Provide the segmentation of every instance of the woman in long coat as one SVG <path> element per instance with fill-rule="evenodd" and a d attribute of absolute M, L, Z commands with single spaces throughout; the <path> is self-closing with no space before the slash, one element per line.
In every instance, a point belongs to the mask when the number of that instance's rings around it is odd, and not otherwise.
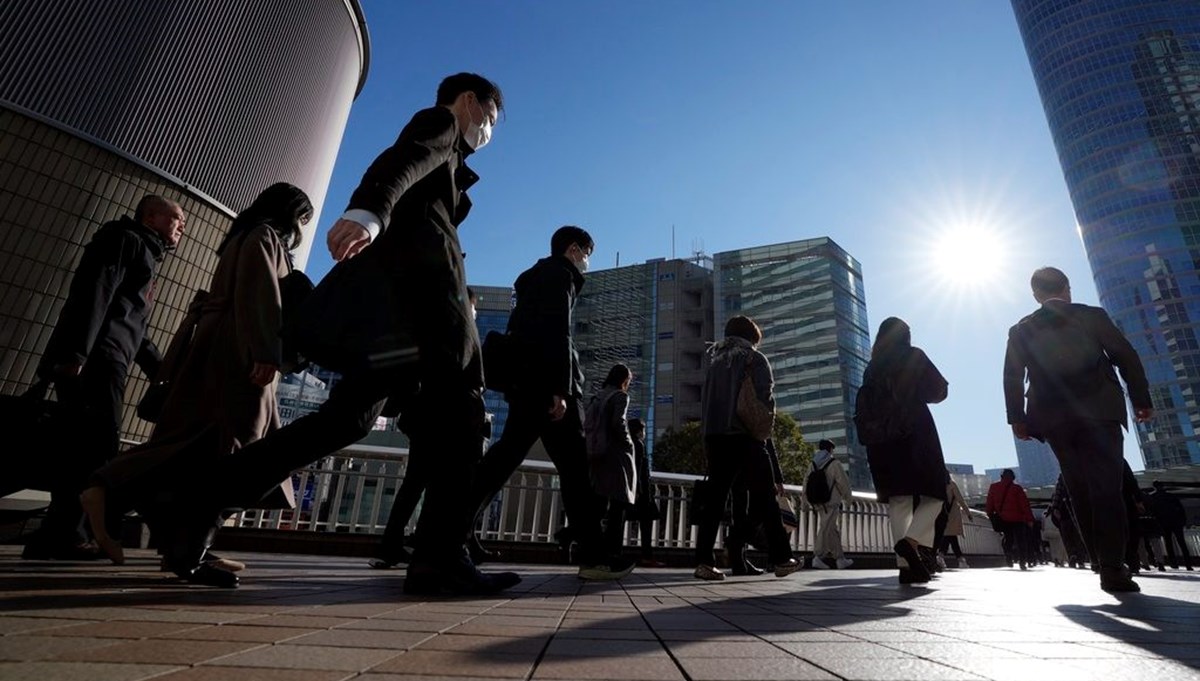
<path fill-rule="evenodd" d="M 867 446 L 868 458 L 878 500 L 888 504 L 901 583 L 918 583 L 930 581 L 930 573 L 920 556 L 921 551 L 932 552 L 936 520 L 946 497 L 946 468 L 939 437 L 928 404 L 942 402 L 948 394 L 948 383 L 922 350 L 911 345 L 911 329 L 902 319 L 892 317 L 882 321 L 872 349 L 872 356 L 864 373 L 863 386 L 890 386 L 895 404 L 902 409 L 909 427 L 906 435 L 897 439 Z"/>
<path fill-rule="evenodd" d="M 586 411 L 585 427 L 590 478 L 594 492 L 607 503 L 607 512 L 605 536 L 605 552 L 608 557 L 619 557 L 623 544 L 625 525 L 625 512 L 636 499 L 637 477 L 633 441 L 626 421 L 629 399 L 628 391 L 632 378 L 631 370 L 625 364 L 615 364 L 610 370 L 598 393 L 591 398 Z"/>
<path fill-rule="evenodd" d="M 282 324 L 281 280 L 293 271 L 289 252 L 300 244 L 302 226 L 310 220 L 314 209 L 305 193 L 291 184 L 279 183 L 264 190 L 248 208 L 239 214 L 217 250 L 219 258 L 207 296 L 198 296 L 189 314 L 197 315 L 194 330 L 184 328 L 173 338 L 159 381 L 167 380 L 165 401 L 150 439 L 95 472 L 81 499 L 98 543 L 117 564 L 124 560 L 120 545 L 108 536 L 105 526 L 105 504 L 134 505 L 153 496 L 158 481 L 186 476 L 195 459 L 184 453 L 202 451 L 218 456 L 232 452 L 279 427 L 276 391 L 278 371 L 283 361 L 280 331 Z"/>
<path fill-rule="evenodd" d="M 951 479 L 947 481 L 946 496 L 947 520 L 941 544 L 938 548 L 940 553 L 948 557 L 952 548 L 957 559 L 957 567 L 965 569 L 968 565 L 958 539 L 964 534 L 964 519 L 970 519 L 970 508 L 966 503 L 957 484 Z"/>

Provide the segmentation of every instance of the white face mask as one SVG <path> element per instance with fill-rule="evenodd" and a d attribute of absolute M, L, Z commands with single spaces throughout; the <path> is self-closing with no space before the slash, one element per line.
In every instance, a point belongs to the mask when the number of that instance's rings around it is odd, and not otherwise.
<path fill-rule="evenodd" d="M 582 274 L 587 272 L 589 267 L 589 257 L 587 254 L 583 254 L 582 258 L 574 263 L 581 274 Z"/>
<path fill-rule="evenodd" d="M 492 133 L 492 125 L 486 113 L 480 105 L 476 102 L 475 104 L 480 110 L 483 119 L 480 123 L 476 123 L 473 115 L 465 131 L 463 132 L 464 140 L 473 150 L 477 151 L 487 145 L 490 140 Z"/>

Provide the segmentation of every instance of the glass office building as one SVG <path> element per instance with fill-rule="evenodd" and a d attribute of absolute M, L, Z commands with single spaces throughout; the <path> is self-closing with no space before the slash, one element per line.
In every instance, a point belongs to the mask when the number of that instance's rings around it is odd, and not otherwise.
<path fill-rule="evenodd" d="M 808 443 L 828 438 L 837 445 L 837 457 L 848 465 L 853 489 L 873 489 L 864 447 L 858 442 L 852 421 L 854 399 L 870 356 L 870 335 L 866 312 L 861 265 L 833 241 L 825 237 L 720 253 L 714 255 L 714 326 L 719 336 L 727 318 L 738 314 L 752 317 L 763 329 L 764 337 L 760 350 L 772 361 L 778 410 L 796 417 Z"/>
<path fill-rule="evenodd" d="M 509 287 L 483 286 L 471 285 L 472 290 L 476 293 L 476 324 L 481 342 L 491 330 L 502 333 L 506 331 L 513 303 L 513 290 Z M 501 394 L 489 390 L 484 393 L 485 407 L 488 413 L 492 415 L 492 443 L 498 440 L 505 424 L 509 407 Z"/>
<path fill-rule="evenodd" d="M 1119 2 L 1112 0 L 1011 0 L 1064 173 L 1101 303 L 1136 347 L 1148 373 L 1156 415 L 1153 421 L 1137 428 L 1146 468 L 1200 463 L 1200 338 L 1196 337 L 1200 313 L 1200 79 L 1200 3 L 1193 0 L 1163 0 L 1152 2 Z"/>

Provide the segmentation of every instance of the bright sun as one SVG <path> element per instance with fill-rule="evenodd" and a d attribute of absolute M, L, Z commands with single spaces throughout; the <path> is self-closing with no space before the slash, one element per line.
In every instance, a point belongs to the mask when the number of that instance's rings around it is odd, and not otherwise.
<path fill-rule="evenodd" d="M 996 230 L 977 225 L 961 225 L 946 228 L 934 237 L 931 268 L 936 277 L 946 284 L 961 288 L 986 288 L 997 281 L 1003 270 L 1007 250 Z"/>

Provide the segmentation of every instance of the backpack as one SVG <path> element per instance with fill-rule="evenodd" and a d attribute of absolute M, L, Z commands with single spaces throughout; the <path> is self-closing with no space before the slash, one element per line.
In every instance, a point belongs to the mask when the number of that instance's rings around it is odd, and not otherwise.
<path fill-rule="evenodd" d="M 862 444 L 869 446 L 902 440 L 912 434 L 915 420 L 908 405 L 897 399 L 892 380 L 881 380 L 869 379 L 857 391 L 855 402 L 855 412 L 853 417 L 859 440 Z"/>
<path fill-rule="evenodd" d="M 1035 386 L 1039 399 L 1049 402 L 1074 400 L 1100 391 L 1111 372 L 1111 364 L 1098 339 L 1086 328 L 1067 314 L 1056 314 L 1051 317 L 1026 322 L 1020 326 L 1022 345 L 1025 350 L 1031 385 Z"/>
<path fill-rule="evenodd" d="M 823 466 L 819 468 L 814 467 L 807 476 L 803 489 L 806 500 L 812 505 L 819 505 L 828 503 L 832 497 L 832 490 L 827 479 L 826 470 L 831 464 L 835 463 L 837 459 L 832 459 Z"/>

